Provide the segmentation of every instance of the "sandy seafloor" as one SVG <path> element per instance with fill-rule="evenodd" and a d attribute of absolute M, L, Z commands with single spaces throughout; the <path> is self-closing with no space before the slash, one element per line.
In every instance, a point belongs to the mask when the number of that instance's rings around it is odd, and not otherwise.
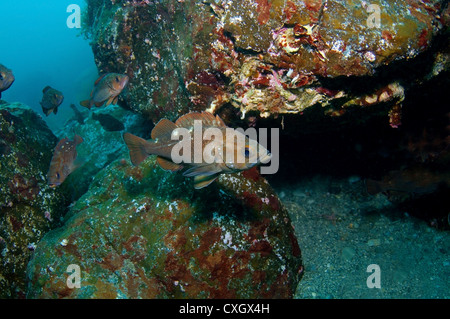
<path fill-rule="evenodd" d="M 406 212 L 399 211 L 382 193 L 372 197 L 365 191 L 364 182 L 356 177 L 350 177 L 346 179 L 336 179 L 329 177 L 306 178 L 294 185 L 285 184 L 274 187 L 289 211 L 302 253 L 304 273 L 293 298 L 450 298 L 450 232 L 433 228 L 425 221 L 411 216 Z M 367 279 L 372 273 L 367 272 L 367 267 L 372 264 L 377 264 L 380 268 L 380 288 L 367 288 Z"/>

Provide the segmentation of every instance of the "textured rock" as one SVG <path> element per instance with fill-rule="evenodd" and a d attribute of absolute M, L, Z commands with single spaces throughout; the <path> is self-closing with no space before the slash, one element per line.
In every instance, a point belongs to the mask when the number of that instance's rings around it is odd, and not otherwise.
<path fill-rule="evenodd" d="M 60 139 L 67 137 L 72 138 L 75 133 L 81 136 L 84 141 L 77 148 L 78 156 L 83 165 L 75 170 L 60 187 L 70 193 L 72 200 L 76 200 L 88 190 L 90 184 L 94 177 L 99 171 L 118 158 L 122 152 L 127 150 L 122 138 L 123 131 L 131 132 L 140 136 L 148 136 L 152 126 L 145 122 L 139 115 L 115 105 L 110 105 L 107 107 L 93 108 L 90 112 L 83 108 L 81 115 L 83 119 L 83 124 L 77 121 L 76 117 L 69 119 L 60 131 L 55 132 Z M 101 115 L 106 115 L 113 118 L 113 121 L 123 125 L 115 130 L 111 131 L 109 126 L 114 127 L 113 125 L 108 125 L 108 118 L 102 120 Z M 104 123 L 99 121 L 99 117 Z"/>
<path fill-rule="evenodd" d="M 97 175 L 88 192 L 71 208 L 70 217 L 62 228 L 48 233 L 38 245 L 28 269 L 30 286 L 27 297 L 34 298 L 272 298 L 291 298 L 302 273 L 301 254 L 286 210 L 265 180 L 255 169 L 240 174 L 223 176 L 210 186 L 199 191 L 194 189 L 191 181 L 177 173 L 165 172 L 157 166 L 154 157 L 150 157 L 139 167 L 134 167 L 125 160 L 115 161 Z M 69 289 L 66 285 L 67 267 L 72 264 L 79 265 L 81 270 L 81 288 Z"/>
<path fill-rule="evenodd" d="M 406 0 L 366 2 L 344 1 L 298 0 L 206 1 L 126 1 L 114 4 L 109 1 L 90 0 L 88 4 L 86 32 L 92 39 L 97 64 L 101 72 L 125 72 L 130 76 L 131 82 L 122 104 L 142 113 L 155 121 L 166 115 L 172 120 L 189 110 L 209 109 L 219 113 L 230 106 L 237 108 L 245 117 L 246 112 L 265 117 L 288 113 L 300 113 L 311 106 L 320 105 L 326 107 L 325 114 L 332 116 L 341 116 L 347 107 L 361 104 L 351 102 L 373 97 L 382 87 L 401 86 L 398 82 L 399 70 L 394 66 L 376 86 L 370 81 L 364 86 L 364 80 L 377 73 L 379 69 L 394 62 L 410 60 L 431 47 L 435 35 L 448 27 L 446 1 L 426 1 Z M 391 95 L 379 100 L 369 99 L 370 105 L 389 102 L 393 109 L 391 119 L 393 128 L 397 126 L 403 96 Z M 358 77 L 356 88 L 350 86 L 342 77 Z"/>
<path fill-rule="evenodd" d="M 57 139 L 49 129 L 41 117 L 25 105 L 17 103 L 8 104 L 0 100 L 0 152 L 1 156 L 0 169 L 0 298 L 19 298 L 25 296 L 25 272 L 28 261 L 36 245 L 46 232 L 60 223 L 60 219 L 66 207 L 66 200 L 60 191 L 47 186 L 46 174 L 51 160 L 53 147 L 57 144 Z"/>

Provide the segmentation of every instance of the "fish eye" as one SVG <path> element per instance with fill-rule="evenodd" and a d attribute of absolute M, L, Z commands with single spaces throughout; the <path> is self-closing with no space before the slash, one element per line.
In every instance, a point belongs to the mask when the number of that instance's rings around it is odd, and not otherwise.
<path fill-rule="evenodd" d="M 120 82 L 119 77 L 116 76 L 115 78 L 116 82 Z"/>
<path fill-rule="evenodd" d="M 56 176 L 56 177 L 59 181 L 60 178 L 60 175 L 57 171 Z"/>
<path fill-rule="evenodd" d="M 2 73 L 0 73 L 0 80 L 3 80 L 4 78 Z"/>
<path fill-rule="evenodd" d="M 250 156 L 250 151 L 248 146 L 246 146 L 245 149 L 244 154 L 246 158 L 249 158 Z"/>

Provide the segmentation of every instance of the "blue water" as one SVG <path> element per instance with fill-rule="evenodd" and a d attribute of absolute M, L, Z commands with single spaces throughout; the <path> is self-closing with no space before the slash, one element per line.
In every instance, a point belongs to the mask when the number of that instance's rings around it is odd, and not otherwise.
<path fill-rule="evenodd" d="M 72 14 L 67 12 L 67 7 L 71 4 L 77 4 L 82 8 L 86 5 L 85 1 L 78 0 L 21 0 L 19 5 L 17 1 L 9 1 L 1 0 L 0 5 L 0 19 L 1 23 L 0 40 L 0 62 L 12 70 L 16 79 L 11 88 L 2 93 L 2 99 L 11 102 L 21 102 L 28 105 L 39 113 L 47 122 L 50 128 L 54 129 L 62 127 L 67 119 L 73 112 L 69 107 L 71 103 L 78 105 L 79 101 L 88 97 L 97 76 L 97 72 L 92 51 L 88 41 L 81 34 L 81 29 L 74 28 L 72 29 L 67 26 L 67 18 Z M 65 98 L 56 115 L 52 114 L 48 117 L 43 114 L 40 104 L 42 97 L 42 90 L 47 84 L 63 92 Z"/>

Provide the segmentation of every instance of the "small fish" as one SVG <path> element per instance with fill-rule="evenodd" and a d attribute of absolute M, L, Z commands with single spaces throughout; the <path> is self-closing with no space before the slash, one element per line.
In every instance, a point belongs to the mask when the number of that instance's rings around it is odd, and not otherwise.
<path fill-rule="evenodd" d="M 15 78 L 11 70 L 5 67 L 4 65 L 0 64 L 0 99 L 2 95 L 2 92 L 7 90 L 13 83 L 15 80 Z"/>
<path fill-rule="evenodd" d="M 207 112 L 198 113 L 194 112 L 185 115 L 181 117 L 174 123 L 166 119 L 160 120 L 151 132 L 152 141 L 147 141 L 129 133 L 124 133 L 123 138 L 129 150 L 131 160 L 134 165 L 138 165 L 150 155 L 157 155 L 157 162 L 164 170 L 177 171 L 187 166 L 188 168 L 182 175 L 189 177 L 194 177 L 194 188 L 199 189 L 208 186 L 221 174 L 226 173 L 232 173 L 246 170 L 260 163 L 266 163 L 270 161 L 271 155 L 264 147 L 255 141 L 250 142 L 249 138 L 240 132 L 227 127 L 220 117 Z M 180 141 L 172 139 L 172 134 L 180 134 L 182 128 L 185 132 L 189 132 L 189 137 L 187 143 L 191 148 L 191 157 L 187 162 L 182 161 L 179 165 L 172 159 L 172 150 L 174 146 L 180 143 Z M 214 140 L 203 139 L 203 135 L 208 128 L 218 128 L 222 134 L 223 140 Z M 202 162 L 196 164 L 195 159 L 201 151 L 203 155 L 206 147 L 210 150 L 211 142 L 215 147 L 207 162 L 202 155 Z M 195 133 L 195 121 L 201 121 L 202 129 L 200 142 L 194 140 Z M 228 130 L 233 131 L 239 138 L 243 138 L 244 143 L 238 143 L 236 139 L 225 138 Z M 234 151 L 234 157 L 231 159 L 226 159 L 227 149 Z M 201 149 L 195 150 L 195 142 L 200 143 Z M 245 160 L 241 162 L 236 161 L 240 157 Z"/>
<path fill-rule="evenodd" d="M 85 119 L 81 112 L 80 112 L 74 104 L 71 104 L 70 106 L 72 109 L 75 115 L 75 118 L 80 125 L 84 124 L 84 119 Z"/>
<path fill-rule="evenodd" d="M 113 132 L 114 131 L 121 131 L 125 128 L 122 122 L 121 122 L 112 116 L 108 114 L 104 114 L 100 113 L 100 114 L 93 113 L 91 118 L 99 122 L 102 127 L 107 131 Z"/>
<path fill-rule="evenodd" d="M 75 135 L 73 142 L 67 138 L 67 137 L 59 141 L 59 142 L 55 148 L 47 176 L 49 186 L 54 187 L 59 186 L 74 170 L 81 165 L 77 162 L 77 155 L 76 146 L 83 142 L 83 140 L 79 135 Z"/>
<path fill-rule="evenodd" d="M 127 84 L 130 78 L 126 75 L 114 73 L 108 73 L 98 78 L 95 83 L 93 89 L 91 93 L 91 98 L 80 102 L 81 105 L 89 109 L 94 105 L 98 107 L 102 106 L 106 102 L 106 107 L 112 103 L 117 104 L 119 94 L 120 94 Z"/>
<path fill-rule="evenodd" d="M 43 90 L 43 97 L 41 102 L 40 103 L 43 111 L 46 116 L 50 115 L 53 112 L 56 116 L 58 109 L 58 108 L 62 103 L 64 99 L 63 93 L 49 86 L 46 86 Z"/>

